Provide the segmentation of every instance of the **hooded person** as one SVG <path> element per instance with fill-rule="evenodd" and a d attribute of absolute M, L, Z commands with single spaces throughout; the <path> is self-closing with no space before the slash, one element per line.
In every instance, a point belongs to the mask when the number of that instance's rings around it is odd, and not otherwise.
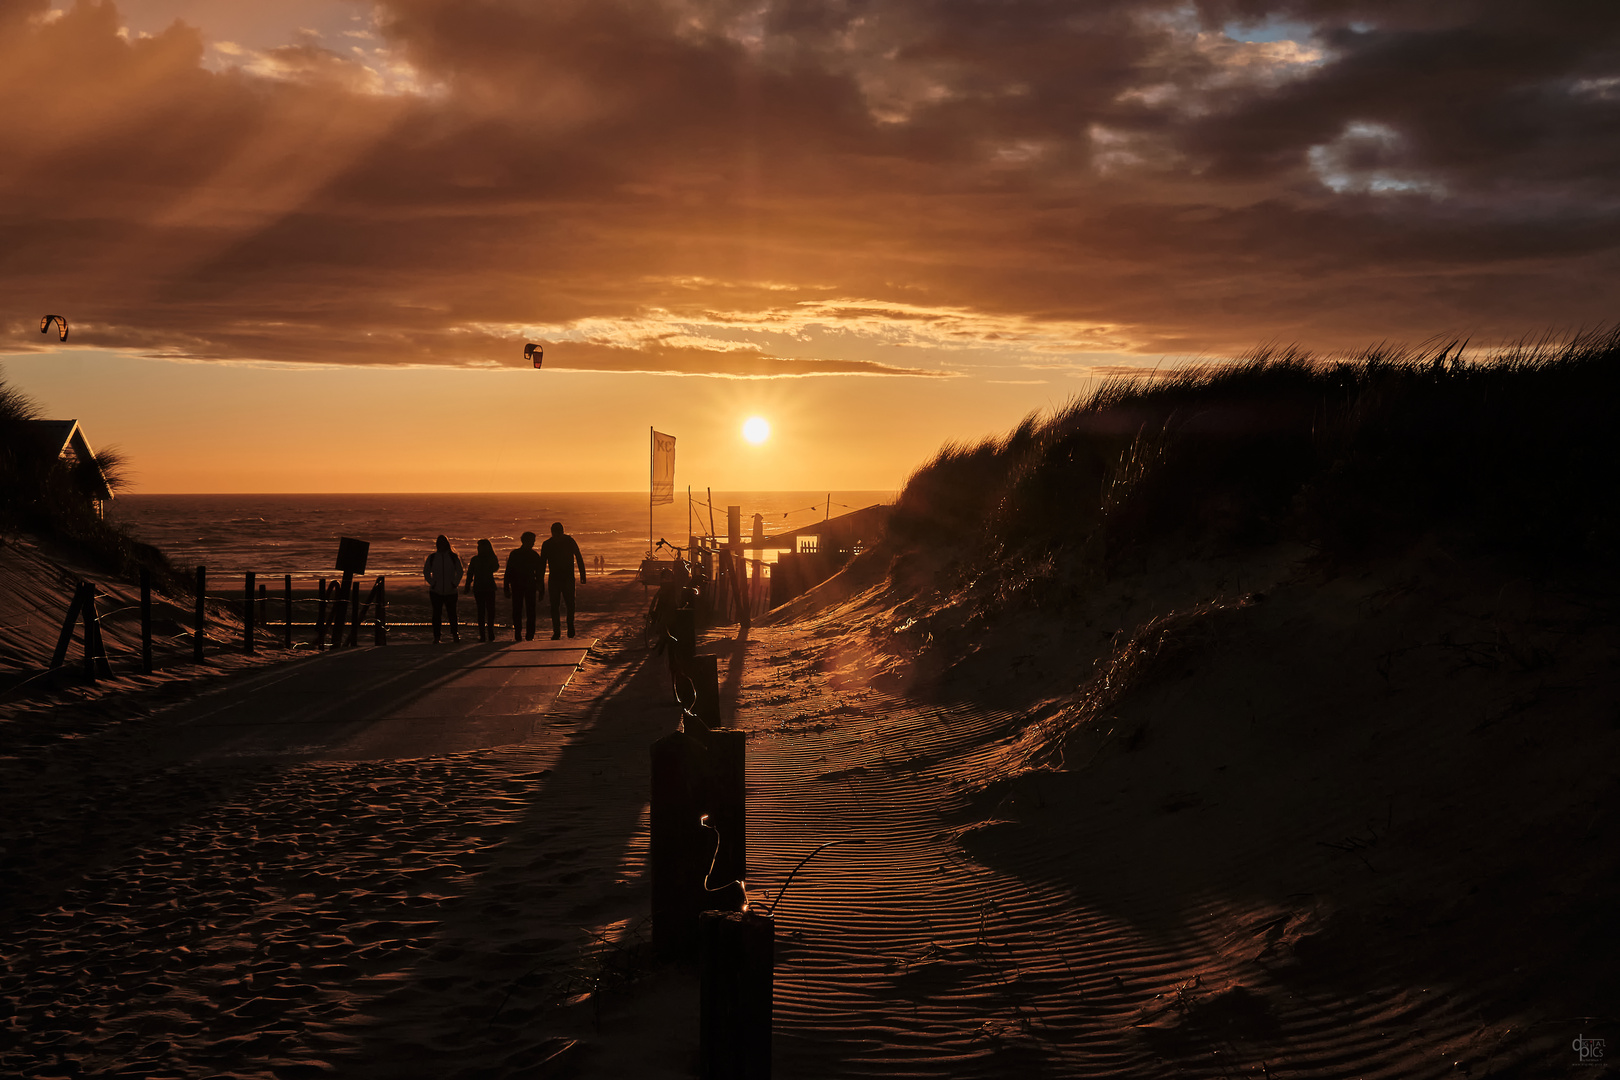
<path fill-rule="evenodd" d="M 427 581 L 432 607 L 433 640 L 437 645 L 441 640 L 442 615 L 447 611 L 453 641 L 459 642 L 459 632 L 456 615 L 458 587 L 463 574 L 463 567 L 458 555 L 454 552 L 445 534 L 437 536 L 435 552 L 428 556 L 424 564 L 424 577 Z"/>

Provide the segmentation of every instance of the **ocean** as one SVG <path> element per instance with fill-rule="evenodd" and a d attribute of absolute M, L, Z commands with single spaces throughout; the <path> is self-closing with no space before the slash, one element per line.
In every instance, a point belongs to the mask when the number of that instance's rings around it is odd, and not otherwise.
<path fill-rule="evenodd" d="M 438 534 L 445 534 L 464 561 L 476 552 L 477 539 L 488 538 L 502 559 L 526 529 L 545 539 L 553 521 L 560 521 L 580 545 L 589 566 L 601 555 L 608 570 L 636 567 L 648 548 L 648 495 L 634 492 L 596 493 L 374 494 L 121 494 L 109 506 L 109 517 L 167 554 L 178 570 L 205 564 L 211 573 L 312 577 L 332 576 L 340 536 L 370 542 L 367 574 L 418 576 Z M 824 492 L 714 492 L 713 531 L 724 537 L 727 529 L 726 507 L 741 506 L 743 537 L 751 535 L 753 514 L 763 513 L 767 535 L 811 525 L 830 511 L 832 516 L 895 499 L 894 491 Z M 678 492 L 675 503 L 653 508 L 653 537 L 684 545 L 688 536 L 689 509 L 686 492 Z M 695 491 L 689 519 L 692 533 L 709 534 L 710 512 L 704 493 Z"/>

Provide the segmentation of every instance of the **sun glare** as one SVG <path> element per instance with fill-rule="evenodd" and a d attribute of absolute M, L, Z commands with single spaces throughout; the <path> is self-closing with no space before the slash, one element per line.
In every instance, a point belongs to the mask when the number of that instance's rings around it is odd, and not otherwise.
<path fill-rule="evenodd" d="M 743 425 L 742 432 L 744 439 L 750 443 L 756 445 L 761 444 L 769 438 L 771 431 L 771 427 L 768 421 L 761 417 L 755 416 L 748 419 Z"/>

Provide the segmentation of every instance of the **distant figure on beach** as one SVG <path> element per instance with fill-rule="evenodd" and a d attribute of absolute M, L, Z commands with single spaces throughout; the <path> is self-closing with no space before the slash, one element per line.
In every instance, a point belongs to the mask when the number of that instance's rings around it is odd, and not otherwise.
<path fill-rule="evenodd" d="M 551 611 L 553 627 L 552 640 L 561 638 L 561 606 L 566 605 L 568 637 L 574 638 L 575 594 L 574 563 L 578 565 L 580 584 L 586 581 L 586 569 L 582 554 L 576 541 L 565 533 L 562 522 L 554 522 L 551 527 L 551 536 L 542 544 L 540 555 L 549 573 L 551 594 Z"/>
<path fill-rule="evenodd" d="M 537 599 L 537 591 L 543 596 L 544 565 L 540 553 L 534 549 L 535 533 L 527 531 L 520 536 L 521 546 L 510 553 L 507 559 L 503 579 L 504 593 L 512 600 L 512 620 L 515 640 L 525 640 L 523 614 L 526 608 L 526 640 L 533 640 L 535 630 Z"/>
<path fill-rule="evenodd" d="M 442 615 L 447 609 L 453 641 L 459 642 L 459 632 L 456 614 L 457 590 L 463 576 L 463 565 L 444 534 L 437 536 L 435 552 L 426 559 L 424 565 L 424 577 L 428 584 L 432 608 L 433 641 L 437 645 L 441 640 Z"/>
<path fill-rule="evenodd" d="M 495 578 L 496 572 L 502 567 L 489 539 L 479 539 L 478 544 L 478 553 L 468 561 L 466 590 L 474 595 L 479 632 L 479 641 L 484 642 L 494 642 Z"/>

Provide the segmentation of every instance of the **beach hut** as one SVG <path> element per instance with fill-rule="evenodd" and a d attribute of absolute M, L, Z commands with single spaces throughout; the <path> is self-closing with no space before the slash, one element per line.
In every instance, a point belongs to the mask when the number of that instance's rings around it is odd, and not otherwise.
<path fill-rule="evenodd" d="M 883 534 L 893 510 L 892 505 L 877 504 L 772 536 L 760 536 L 757 524 L 755 537 L 743 546 L 757 550 L 774 549 L 781 552 L 771 572 L 771 606 L 778 606 L 825 580 L 847 563 L 853 555 L 875 543 Z"/>
<path fill-rule="evenodd" d="M 69 468 L 74 478 L 76 487 L 87 496 L 98 516 L 104 513 L 106 504 L 115 496 L 99 462 L 76 419 L 60 420 L 28 420 L 26 429 L 40 451 L 49 458 L 60 460 Z"/>

